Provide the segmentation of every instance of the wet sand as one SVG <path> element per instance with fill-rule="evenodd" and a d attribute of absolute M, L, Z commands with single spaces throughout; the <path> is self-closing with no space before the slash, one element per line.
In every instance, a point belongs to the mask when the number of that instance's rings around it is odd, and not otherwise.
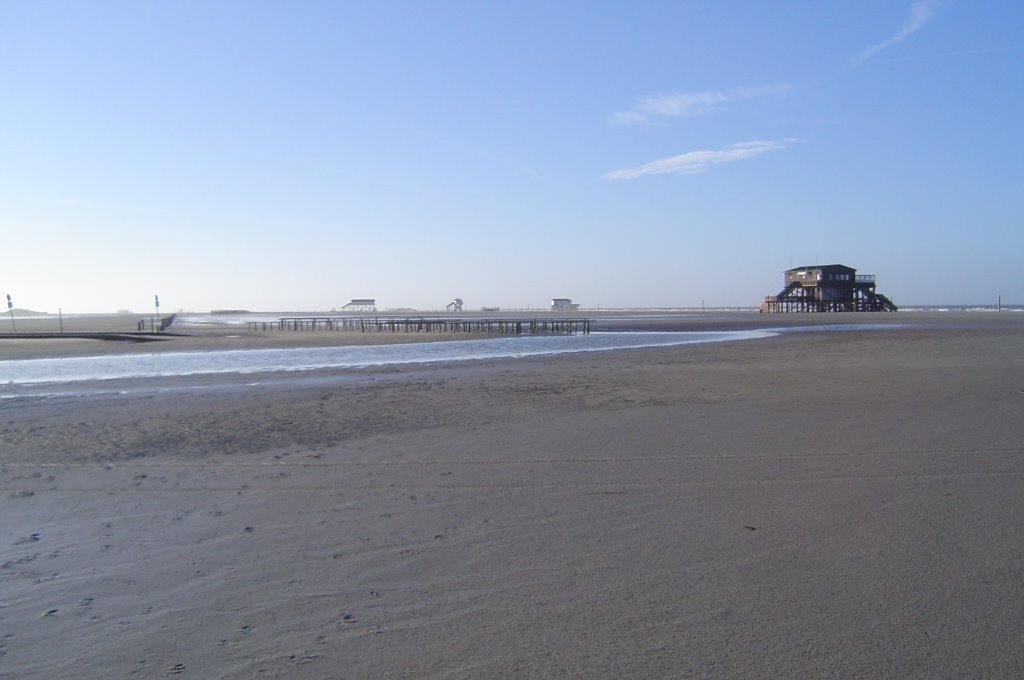
<path fill-rule="evenodd" d="M 246 388 L 228 384 L 184 393 L 15 400 L 0 405 L 0 674 L 12 677 L 467 677 L 1021 677 L 1024 666 L 1024 314 L 903 315 L 881 318 L 899 328 L 785 334 L 764 340 L 315 375 L 308 380 Z M 761 319 L 755 314 L 703 322 L 710 327 L 818 322 L 876 322 L 876 314 Z"/>
<path fill-rule="evenodd" d="M 11 359 L 15 360 L 64 356 L 87 356 L 140 353 L 183 352 L 252 349 L 405 343 L 449 340 L 474 336 L 469 334 L 411 333 L 336 331 L 303 332 L 289 331 L 252 331 L 243 323 L 208 323 L 198 324 L 179 323 L 171 325 L 165 332 L 150 332 L 138 335 L 138 341 L 96 339 L 75 337 L 19 338 L 7 328 L 0 335 L 0 360 Z M 90 315 L 65 319 L 63 333 L 136 333 L 137 315 Z M 59 333 L 57 322 L 53 317 L 19 319 L 17 328 L 20 333 Z"/>

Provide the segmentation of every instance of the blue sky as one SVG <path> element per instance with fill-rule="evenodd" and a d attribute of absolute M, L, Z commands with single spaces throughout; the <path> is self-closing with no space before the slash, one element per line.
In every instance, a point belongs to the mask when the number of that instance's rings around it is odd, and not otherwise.
<path fill-rule="evenodd" d="M 147 310 L 158 293 L 164 309 L 328 310 L 356 297 L 375 297 L 381 307 L 441 308 L 456 295 L 468 306 L 541 307 L 553 297 L 570 297 L 586 306 L 754 306 L 781 287 L 783 269 L 796 265 L 838 262 L 878 275 L 879 289 L 900 304 L 1024 303 L 1022 180 L 1024 176 L 1024 2 L 944 1 L 600 3 L 596 2 L 9 2 L 0 4 L 0 293 L 10 293 L 17 307 L 56 312 Z"/>

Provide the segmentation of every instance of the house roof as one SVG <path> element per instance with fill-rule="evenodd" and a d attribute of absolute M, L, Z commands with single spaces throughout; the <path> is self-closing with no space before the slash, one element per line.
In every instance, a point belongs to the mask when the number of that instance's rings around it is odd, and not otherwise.
<path fill-rule="evenodd" d="M 823 265 L 804 266 L 796 267 L 786 270 L 787 272 L 791 272 L 803 270 L 819 270 L 840 269 L 852 271 L 856 271 L 856 269 L 842 264 L 829 264 Z"/>

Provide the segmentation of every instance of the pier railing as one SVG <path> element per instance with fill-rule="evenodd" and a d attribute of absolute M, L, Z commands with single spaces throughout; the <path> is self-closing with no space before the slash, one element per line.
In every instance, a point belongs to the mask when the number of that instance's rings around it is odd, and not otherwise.
<path fill-rule="evenodd" d="M 570 335 L 590 333 L 591 319 L 562 318 L 558 319 L 531 319 L 511 318 L 489 319 L 407 317 L 358 317 L 297 316 L 293 317 L 281 317 L 276 321 L 248 321 L 247 326 L 249 331 L 342 331 L 372 333 L 394 332 L 415 333 L 451 333 L 517 335 Z"/>

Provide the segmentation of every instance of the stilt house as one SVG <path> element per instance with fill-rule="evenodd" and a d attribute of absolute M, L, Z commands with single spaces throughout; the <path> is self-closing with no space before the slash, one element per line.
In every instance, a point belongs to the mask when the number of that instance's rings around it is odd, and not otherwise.
<path fill-rule="evenodd" d="M 353 299 L 342 307 L 343 310 L 358 311 L 376 311 L 376 304 L 375 299 Z"/>
<path fill-rule="evenodd" d="M 579 308 L 579 303 L 573 303 L 571 299 L 565 298 L 553 298 L 551 304 L 551 311 L 577 311 Z"/>
<path fill-rule="evenodd" d="M 785 287 L 778 295 L 767 296 L 760 308 L 761 313 L 828 312 L 881 311 L 896 311 L 897 307 L 885 296 L 876 292 L 875 275 L 857 275 L 856 269 L 839 264 L 798 267 L 785 271 Z"/>

